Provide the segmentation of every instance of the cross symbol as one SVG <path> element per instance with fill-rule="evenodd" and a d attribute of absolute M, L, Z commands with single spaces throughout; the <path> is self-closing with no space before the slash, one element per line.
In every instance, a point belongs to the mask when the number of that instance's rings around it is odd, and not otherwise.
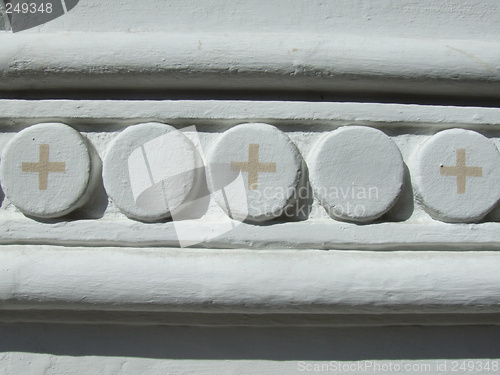
<path fill-rule="evenodd" d="M 231 162 L 231 170 L 234 171 L 248 172 L 248 186 L 249 190 L 253 190 L 257 189 L 258 183 L 258 176 L 259 172 L 276 173 L 276 163 L 272 162 L 266 163 L 259 163 L 259 144 L 250 144 L 248 154 L 248 162 Z"/>
<path fill-rule="evenodd" d="M 38 173 L 39 190 L 47 190 L 48 182 L 48 177 L 49 173 L 53 172 L 57 172 L 61 173 L 66 171 L 65 168 L 65 162 L 49 162 L 49 144 L 41 144 L 39 147 L 39 162 L 22 162 L 22 172 L 31 172 Z"/>
<path fill-rule="evenodd" d="M 456 154 L 456 166 L 446 166 L 440 165 L 440 171 L 441 175 L 448 176 L 455 176 L 457 179 L 457 194 L 464 194 L 466 191 L 466 177 L 482 177 L 482 167 L 476 167 L 466 166 L 466 149 L 457 149 Z"/>

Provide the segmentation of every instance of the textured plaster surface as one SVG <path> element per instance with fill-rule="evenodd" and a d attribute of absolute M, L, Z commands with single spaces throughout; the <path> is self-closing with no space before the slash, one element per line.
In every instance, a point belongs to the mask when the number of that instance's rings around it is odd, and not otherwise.
<path fill-rule="evenodd" d="M 0 138 L 0 148 L 4 147 L 17 131 L 31 124 L 55 120 L 66 123 L 84 134 L 101 158 L 105 159 L 108 148 L 120 133 L 130 125 L 154 120 L 174 125 L 179 129 L 195 124 L 203 150 L 210 150 L 226 130 L 245 122 L 262 121 L 276 126 L 287 134 L 298 148 L 306 163 L 310 163 L 310 155 L 321 136 L 341 126 L 362 125 L 377 128 L 389 135 L 398 147 L 407 166 L 405 184 L 398 200 L 390 211 L 380 219 L 367 225 L 360 225 L 333 220 L 315 199 L 305 204 L 307 215 L 299 220 L 285 217 L 273 221 L 271 225 L 242 224 L 232 231 L 215 238 L 200 246 L 224 248 L 268 248 L 400 250 L 454 249 L 467 250 L 496 249 L 500 241 L 498 226 L 498 209 L 494 209 L 482 222 L 474 224 L 447 224 L 434 219 L 426 213 L 422 205 L 415 199 L 412 186 L 413 162 L 421 145 L 439 130 L 458 127 L 472 129 L 484 134 L 498 147 L 500 143 L 497 129 L 500 122 L 499 109 L 483 108 L 341 103 L 202 101 L 6 101 L 0 101 L 0 123 L 4 132 Z M 61 218 L 51 222 L 41 222 L 26 218 L 4 197 L 1 208 L 1 242 L 6 244 L 21 243 L 55 244 L 77 246 L 82 243 L 91 246 L 178 246 L 172 220 L 148 224 L 126 218 L 106 195 L 101 181 L 90 202 L 68 220 Z"/>
<path fill-rule="evenodd" d="M 206 90 L 305 92 L 368 94 L 443 95 L 467 97 L 483 97 L 498 98 L 499 87 L 500 51 L 496 42 L 485 40 L 416 39 L 409 41 L 403 38 L 369 38 L 350 35 L 333 37 L 328 34 L 236 34 L 211 34 L 117 33 L 30 33 L 26 31 L 21 33 L 0 33 L 0 43 L 4 52 L 0 58 L 0 91 L 4 97 L 19 91 L 34 94 L 28 90 L 47 91 L 101 90 L 128 90 L 130 95 L 139 90 L 151 95 L 160 90 L 165 93 L 181 90 Z"/>
<path fill-rule="evenodd" d="M 171 249 L 178 245 L 172 221 L 146 223 L 126 218 L 101 191 L 83 210 L 70 217 L 43 223 L 26 217 L 4 198 L 1 209 L 2 273 L 4 310 L 75 309 L 126 311 L 260 313 L 425 313 L 498 313 L 497 250 L 500 240 L 495 211 L 483 222 L 475 224 L 448 224 L 432 219 L 414 198 L 410 185 L 391 211 L 377 222 L 363 225 L 336 221 L 321 211 L 317 201 L 311 204 L 316 210 L 305 220 L 277 220 L 267 225 L 243 224 L 234 230 L 201 245 L 212 249 Z M 288 134 L 306 160 L 320 136 L 343 125 L 364 125 L 380 129 L 392 138 L 409 166 L 420 145 L 441 129 L 461 127 L 483 132 L 498 146 L 499 109 L 370 104 L 280 102 L 155 101 L 1 101 L 2 146 L 21 129 L 28 125 L 52 119 L 69 124 L 86 136 L 103 159 L 111 142 L 126 127 L 152 118 L 180 128 L 197 124 L 202 147 L 209 149 L 224 131 L 238 124 L 257 120 L 272 124 Z"/>
<path fill-rule="evenodd" d="M 263 33 L 288 33 L 293 30 L 301 34 L 327 32 L 336 35 L 344 33 L 357 35 L 393 37 L 395 28 L 401 37 L 431 38 L 442 37 L 453 39 L 472 39 L 495 40 L 500 30 L 497 20 L 500 5 L 494 0 L 470 0 L 466 1 L 448 0 L 442 1 L 432 0 L 420 3 L 409 0 L 401 0 L 397 2 L 383 0 L 375 2 L 368 0 L 357 1 L 354 6 L 350 0 L 336 1 L 332 3 L 314 0 L 305 3 L 301 0 L 253 1 L 238 0 L 229 2 L 222 0 L 174 0 L 167 3 L 161 0 L 150 0 L 146 6 L 131 0 L 108 0 L 105 4 L 97 0 L 80 0 L 78 6 L 65 16 L 30 31 L 32 33 L 66 31 L 89 31 L 106 32 L 110 31 L 143 32 L 155 31 L 188 33 L 193 32 L 231 32 L 252 33 L 257 31 Z"/>
<path fill-rule="evenodd" d="M 1 253 L 0 296 L 1 310 L 72 310 L 142 312 L 251 313 L 354 314 L 499 313 L 500 297 L 500 277 L 497 271 L 500 255 L 496 252 L 381 252 L 298 250 L 276 251 L 194 249 L 80 248 L 17 245 L 4 246 Z"/>
<path fill-rule="evenodd" d="M 403 370 L 407 374 L 450 373 L 453 365 L 499 358 L 498 257 L 500 210 L 495 209 L 480 224 L 445 224 L 432 219 L 415 199 L 410 185 L 380 223 L 361 226 L 336 222 L 320 210 L 302 222 L 280 222 L 268 226 L 242 225 L 239 230 L 206 245 L 212 249 L 177 249 L 171 221 L 147 225 L 127 219 L 108 199 L 101 185 L 92 201 L 73 216 L 49 223 L 27 219 L 1 193 L 0 309 L 0 374 L 61 374 L 273 374 L 304 373 L 306 363 L 330 370 L 331 361 L 342 361 L 355 369 L 330 373 L 361 373 L 358 361 L 375 360 L 380 365 L 417 365 Z M 439 130 L 454 128 L 472 129 L 488 137 L 499 147 L 500 112 L 495 108 L 482 108 L 336 103 L 259 102 L 263 96 L 276 98 L 315 91 L 314 100 L 338 100 L 337 93 L 347 93 L 380 101 L 389 93 L 396 102 L 419 96 L 432 103 L 439 94 L 448 104 L 463 100 L 499 99 L 499 3 L 494 0 L 370 1 L 293 1 L 151 0 L 146 5 L 132 0 L 83 0 L 66 16 L 22 33 L 0 32 L 0 96 L 5 97 L 72 97 L 77 98 L 140 97 L 135 90 L 148 94 L 143 97 L 185 97 L 203 92 L 202 98 L 215 98 L 220 89 L 243 93 L 257 101 L 0 101 L 0 150 L 21 129 L 40 122 L 63 122 L 83 133 L 103 159 L 110 144 L 126 126 L 154 120 L 180 127 L 197 125 L 203 145 L 209 148 L 227 128 L 246 122 L 266 122 L 286 132 L 306 159 L 321 134 L 349 124 L 375 127 L 385 132 L 396 143 L 409 167 L 419 146 Z M 0 30 L 8 27 L 0 10 Z M 492 373 L 473 366 L 473 373 Z M 237 249 L 215 250 L 230 244 Z"/>

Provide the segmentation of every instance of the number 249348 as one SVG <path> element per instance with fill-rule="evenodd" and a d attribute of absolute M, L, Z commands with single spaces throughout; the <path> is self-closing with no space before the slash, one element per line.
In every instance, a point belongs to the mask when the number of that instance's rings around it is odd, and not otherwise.
<path fill-rule="evenodd" d="M 10 14 L 15 13 L 21 13 L 25 14 L 30 13 L 34 14 L 35 13 L 52 13 L 53 10 L 52 3 L 43 3 L 39 4 L 33 3 L 17 3 L 15 6 L 11 3 L 6 3 L 6 13 Z"/>

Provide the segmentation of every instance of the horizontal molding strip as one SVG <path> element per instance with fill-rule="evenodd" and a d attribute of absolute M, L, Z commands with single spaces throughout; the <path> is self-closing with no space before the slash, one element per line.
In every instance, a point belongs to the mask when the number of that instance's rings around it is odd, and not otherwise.
<path fill-rule="evenodd" d="M 267 121 L 276 124 L 294 125 L 298 122 L 302 125 L 315 125 L 354 122 L 360 125 L 390 124 L 398 128 L 420 126 L 425 128 L 458 126 L 466 128 L 500 126 L 500 108 L 413 105 L 403 104 L 316 102 L 292 101 L 242 101 L 220 100 L 61 100 L 0 100 L 0 124 L 7 125 L 28 126 L 39 122 L 66 121 L 71 125 L 84 125 L 87 129 L 98 130 L 102 125 L 117 124 L 135 124 L 139 121 L 169 121 L 173 124 L 193 124 L 191 120 L 199 120 L 201 124 L 213 122 L 232 125 L 247 121 Z"/>
<path fill-rule="evenodd" d="M 293 248 L 298 249 L 393 250 L 426 250 L 431 249 L 468 251 L 473 250 L 500 250 L 500 223 L 461 224 L 429 223 L 422 224 L 390 222 L 359 225 L 352 223 L 345 223 L 330 219 L 325 221 L 283 222 L 261 225 L 243 223 L 234 229 L 211 239 L 199 240 L 198 247 L 229 249 L 239 248 L 258 249 L 274 248 L 285 249 Z M 11 215 L 3 215 L 0 219 L 0 244 L 51 244 L 73 246 L 95 246 L 162 247 L 178 247 L 179 243 L 173 223 L 145 223 L 124 219 L 117 220 L 112 218 L 95 220 L 59 221 L 44 223 L 26 218 L 13 219 Z M 217 232 L 218 222 L 202 224 L 209 225 L 211 229 Z M 194 241 L 198 242 L 197 237 L 193 237 Z"/>
<path fill-rule="evenodd" d="M 61 90 L 201 90 L 257 90 L 266 91 L 281 90 L 322 92 L 416 94 L 500 98 L 500 43 L 487 41 L 420 38 L 376 38 L 345 35 L 307 33 L 303 34 L 275 33 L 213 33 L 195 34 L 106 32 L 24 33 L 16 34 L 5 32 L 0 34 L 2 50 L 0 61 L 0 91 Z"/>
<path fill-rule="evenodd" d="M 266 251 L 256 252 L 235 249 L 231 251 L 196 249 L 131 249 L 109 248 L 94 249 L 41 246 L 4 246 L 0 252 L 0 311 L 53 310 L 151 312 L 235 313 L 256 314 L 273 313 L 288 314 L 491 314 L 500 312 L 500 275 L 498 268 L 500 253 L 492 252 L 471 253 L 443 252 L 350 252 L 308 250 Z"/>
<path fill-rule="evenodd" d="M 340 125 L 351 124 L 377 126 L 396 134 L 432 134 L 441 128 L 460 127 L 497 132 L 500 124 L 500 109 L 382 104 L 282 102 L 196 101 L 86 101 L 55 100 L 38 101 L 0 100 L 0 123 L 4 136 L 1 146 L 5 146 L 6 140 L 21 128 L 40 122 L 62 121 L 85 133 L 96 146 L 102 158 L 110 139 L 128 125 L 154 120 L 181 126 L 196 124 L 203 130 L 208 125 L 215 132 L 219 131 L 218 125 L 233 125 L 250 121 L 263 121 L 285 127 L 292 132 L 296 129 L 302 130 L 300 140 L 307 140 L 310 135 L 307 131 L 329 131 Z M 369 224 L 357 224 L 341 222 L 330 218 L 314 217 L 304 221 L 277 221 L 263 225 L 243 223 L 234 229 L 196 246 L 210 248 L 288 249 L 401 250 L 496 250 L 500 248 L 500 228 L 498 208 L 480 224 L 449 224 L 432 220 L 416 201 L 413 209 L 418 213 L 404 220 L 393 217 Z M 38 244 L 99 247 L 109 246 L 148 247 L 179 247 L 174 222 L 144 223 L 126 218 L 113 206 L 104 212 L 98 206 L 98 216 L 67 217 L 46 221 L 29 218 L 14 210 L 5 200 L 0 214 L 0 244 Z M 403 140 L 400 144 L 405 160 L 423 137 L 413 143 Z M 393 211 L 406 210 L 409 206 L 404 202 Z M 218 222 L 212 222 L 211 228 L 217 228 Z"/>

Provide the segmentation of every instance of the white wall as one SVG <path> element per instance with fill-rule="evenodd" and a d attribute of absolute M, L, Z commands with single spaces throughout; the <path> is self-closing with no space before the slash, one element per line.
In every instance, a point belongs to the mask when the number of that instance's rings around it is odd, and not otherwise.
<path fill-rule="evenodd" d="M 43 223 L 25 218 L 2 197 L 0 243 L 0 374 L 280 374 L 312 372 L 349 373 L 494 373 L 500 357 L 498 254 L 500 243 L 497 216 L 483 226 L 435 223 L 423 213 L 402 229 L 396 224 L 351 227 L 328 222 L 305 230 L 300 222 L 277 226 L 244 227 L 242 237 L 228 236 L 212 246 L 240 248 L 236 250 L 197 249 L 190 252 L 161 248 L 172 244 L 172 229 L 125 221 L 116 209 L 108 211 L 103 224 L 97 219 Z M 442 128 L 465 127 L 496 134 L 500 121 L 497 108 L 478 108 L 497 104 L 500 96 L 500 6 L 496 0 L 360 1 L 194 1 L 80 0 L 80 4 L 67 14 L 47 24 L 20 33 L 0 32 L 0 141 L 2 148 L 17 130 L 37 122 L 62 121 L 86 133 L 103 153 L 110 138 L 123 127 L 145 120 L 173 121 L 177 127 L 197 122 L 216 132 L 246 120 L 260 120 L 283 126 L 307 149 L 309 133 L 351 123 L 385 127 L 389 133 L 408 133 L 398 143 L 402 150 L 414 150 L 416 143 L 407 139 L 424 137 Z M 475 108 L 453 107 L 285 102 L 283 98 L 345 98 L 346 91 L 354 101 L 381 100 L 461 104 L 474 98 Z M 108 101 L 96 99 L 139 97 L 143 99 L 196 99 L 202 90 L 204 99 L 220 98 L 222 89 L 227 100 L 251 95 L 254 101 Z M 102 216 L 108 205 L 106 198 L 98 204 Z M 73 101 L 50 101 L 42 99 L 69 97 Z M 38 97 L 41 101 L 8 100 Z M 267 249 L 253 258 L 256 247 Z M 255 103 L 270 96 L 277 101 Z M 342 272 L 334 273 L 335 265 L 343 265 Z M 104 246 L 125 247 L 114 251 Z"/>

